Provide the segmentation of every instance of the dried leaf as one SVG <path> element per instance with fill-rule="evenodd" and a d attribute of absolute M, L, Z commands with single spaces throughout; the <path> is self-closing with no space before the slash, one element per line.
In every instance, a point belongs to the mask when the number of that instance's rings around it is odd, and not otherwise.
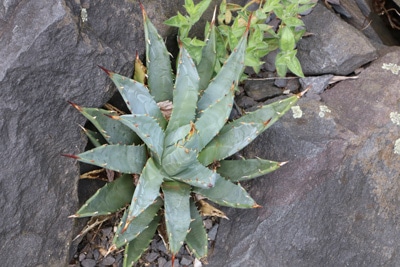
<path fill-rule="evenodd" d="M 341 81 L 352 79 L 352 80 L 354 79 L 358 79 L 358 76 L 350 76 L 352 77 L 344 76 L 335 76 L 331 78 L 329 82 L 329 84 L 331 84 Z"/>
<path fill-rule="evenodd" d="M 166 120 L 169 120 L 172 112 L 173 107 L 173 103 L 171 101 L 167 100 L 166 101 L 158 102 L 157 104 L 161 111 L 163 115 Z"/>
<path fill-rule="evenodd" d="M 104 181 L 108 181 L 108 177 L 106 169 L 102 168 L 103 169 L 98 169 L 87 172 L 81 175 L 80 174 L 80 179 L 96 179 Z"/>
<path fill-rule="evenodd" d="M 204 200 L 198 200 L 196 203 L 197 207 L 198 207 L 200 212 L 202 215 L 203 216 L 214 216 L 227 219 L 229 220 L 229 219 L 225 214 L 225 213 L 218 209 L 213 206 Z"/>
<path fill-rule="evenodd" d="M 114 106 L 108 103 L 107 103 L 103 106 L 108 110 L 113 111 L 117 113 L 118 116 L 120 116 L 125 114 L 127 114 Z"/>

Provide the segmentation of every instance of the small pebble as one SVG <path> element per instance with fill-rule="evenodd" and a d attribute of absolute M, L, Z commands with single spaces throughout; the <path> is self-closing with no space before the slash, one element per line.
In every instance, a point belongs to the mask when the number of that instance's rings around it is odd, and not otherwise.
<path fill-rule="evenodd" d="M 90 249 L 86 255 L 86 259 L 93 259 L 94 258 L 93 255 L 93 251 L 90 251 Z"/>
<path fill-rule="evenodd" d="M 145 258 L 148 262 L 152 262 L 156 260 L 160 255 L 161 254 L 154 252 L 150 252 L 152 253 L 147 254 Z"/>
<path fill-rule="evenodd" d="M 101 230 L 103 235 L 105 236 L 109 236 L 112 232 L 112 227 L 109 227 L 105 228 Z"/>
<path fill-rule="evenodd" d="M 157 250 L 162 251 L 160 252 L 168 253 L 168 252 L 162 240 L 160 240 L 157 244 Z"/>
<path fill-rule="evenodd" d="M 110 256 L 108 256 L 101 261 L 101 264 L 108 266 L 113 264 L 115 262 L 115 258 L 109 255 Z"/>
<path fill-rule="evenodd" d="M 163 267 L 172 267 L 172 261 L 171 260 L 167 262 Z M 181 267 L 181 266 L 178 261 L 179 260 L 175 259 L 174 264 L 174 266 L 173 267 Z"/>
<path fill-rule="evenodd" d="M 100 253 L 98 249 L 95 249 L 93 252 L 93 256 L 95 260 L 98 260 L 100 256 Z"/>
<path fill-rule="evenodd" d="M 181 265 L 186 266 L 187 266 L 193 263 L 193 258 L 191 256 L 187 255 L 183 255 L 181 260 L 180 263 Z"/>
<path fill-rule="evenodd" d="M 157 240 L 153 239 L 151 242 L 150 247 L 151 250 L 158 250 L 158 247 Z"/>
<path fill-rule="evenodd" d="M 200 261 L 197 259 L 195 259 L 193 265 L 195 267 L 202 267 L 202 265 L 201 261 Z"/>
<path fill-rule="evenodd" d="M 160 267 L 164 267 L 164 266 L 167 262 L 168 261 L 164 258 L 160 257 L 157 259 L 158 266 Z"/>
<path fill-rule="evenodd" d="M 213 240 L 211 241 L 215 240 L 217 233 L 218 228 L 218 224 L 215 224 L 212 228 L 208 233 L 208 236 L 209 240 Z"/>
<path fill-rule="evenodd" d="M 274 82 L 274 85 L 281 88 L 286 87 L 288 82 L 288 79 L 278 79 L 280 78 L 276 79 Z"/>
<path fill-rule="evenodd" d="M 96 263 L 96 261 L 92 259 L 86 259 L 81 262 L 82 267 L 95 267 Z"/>
<path fill-rule="evenodd" d="M 211 219 L 207 219 L 203 221 L 204 227 L 207 229 L 211 229 L 213 224 L 213 223 Z"/>
<path fill-rule="evenodd" d="M 84 253 L 80 253 L 79 256 L 79 262 L 83 261 L 86 257 L 86 254 Z"/>

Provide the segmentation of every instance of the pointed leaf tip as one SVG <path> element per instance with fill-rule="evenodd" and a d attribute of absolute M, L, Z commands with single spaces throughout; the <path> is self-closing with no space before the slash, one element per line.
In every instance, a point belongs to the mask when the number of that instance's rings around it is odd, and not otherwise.
<path fill-rule="evenodd" d="M 251 12 L 249 16 L 248 21 L 246 28 L 246 30 L 244 34 L 245 35 L 247 35 L 249 31 L 250 27 L 253 14 L 253 12 Z"/>
<path fill-rule="evenodd" d="M 97 66 L 102 69 L 107 75 L 111 77 L 113 73 L 113 72 L 99 65 Z"/>
<path fill-rule="evenodd" d="M 312 85 L 309 85 L 305 90 L 295 95 L 298 97 L 299 98 L 300 98 L 308 92 L 312 87 Z"/>
<path fill-rule="evenodd" d="M 281 167 L 289 162 L 287 161 L 285 162 L 281 162 L 277 165 L 279 165 L 279 167 Z"/>
<path fill-rule="evenodd" d="M 103 256 L 105 257 L 116 250 L 117 250 L 117 248 L 115 244 L 113 244 L 109 249 L 106 254 L 106 255 Z"/>
<path fill-rule="evenodd" d="M 68 216 L 68 218 L 78 218 L 79 216 L 75 214 Z"/>
<path fill-rule="evenodd" d="M 175 254 L 173 254 L 171 258 L 171 264 L 172 262 L 171 266 L 174 266 L 175 256 Z"/>
<path fill-rule="evenodd" d="M 82 109 L 80 106 L 70 101 L 67 101 L 69 104 L 79 111 L 83 110 Z"/>
<path fill-rule="evenodd" d="M 251 207 L 254 208 L 262 208 L 262 206 L 257 204 L 255 204 Z"/>
<path fill-rule="evenodd" d="M 146 20 L 147 14 L 143 5 L 140 0 L 139 3 L 144 19 L 145 20 Z"/>
<path fill-rule="evenodd" d="M 216 16 L 217 6 L 215 6 L 212 19 L 211 24 L 211 26 L 214 26 L 215 24 L 215 20 Z"/>
<path fill-rule="evenodd" d="M 61 154 L 61 156 L 62 156 L 74 159 L 79 159 L 81 158 L 77 156 L 72 154 Z"/>

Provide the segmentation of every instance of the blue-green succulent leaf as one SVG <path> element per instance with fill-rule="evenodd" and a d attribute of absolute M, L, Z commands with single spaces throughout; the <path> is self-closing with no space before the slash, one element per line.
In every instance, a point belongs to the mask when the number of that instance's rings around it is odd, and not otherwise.
<path fill-rule="evenodd" d="M 201 117 L 198 118 L 195 123 L 195 128 L 198 134 L 198 140 L 194 139 L 192 140 L 198 142 L 198 151 L 200 151 L 216 136 L 227 121 L 233 105 L 234 91 L 235 86 L 231 83 L 231 88 L 226 95 L 203 111 Z M 188 144 L 189 147 L 191 142 L 189 139 Z"/>
<path fill-rule="evenodd" d="M 203 165 L 207 165 L 211 163 L 225 158 L 235 153 L 247 145 L 279 119 L 282 116 L 296 103 L 299 97 L 296 95 L 264 106 L 253 112 L 248 113 L 236 120 L 225 125 L 218 134 L 199 154 L 198 159 Z"/>
<path fill-rule="evenodd" d="M 188 232 L 191 221 L 189 200 L 191 187 L 189 185 L 179 182 L 164 182 L 162 185 L 162 190 L 164 194 L 165 219 L 168 237 L 169 244 L 169 248 L 172 254 L 176 254 L 182 246 Z"/>
<path fill-rule="evenodd" d="M 145 146 L 141 145 L 137 146 L 129 145 L 104 145 L 74 156 L 79 161 L 94 165 L 112 170 L 119 172 L 126 173 L 141 173 L 147 159 L 147 155 Z"/>
<path fill-rule="evenodd" d="M 145 86 L 141 83 L 129 78 L 120 75 L 115 73 L 110 73 L 109 76 L 112 80 L 116 86 L 123 98 L 126 103 L 132 114 L 137 115 L 147 115 L 152 117 L 156 119 L 156 120 L 163 129 L 166 127 L 166 121 L 163 116 L 161 111 L 153 97 Z"/>
<path fill-rule="evenodd" d="M 148 78 L 148 84 L 152 95 L 153 95 L 156 102 L 164 101 L 173 99 L 173 78 L 171 65 L 170 60 L 170 55 L 161 36 L 158 34 L 157 30 L 151 22 L 148 17 L 143 7 L 142 10 L 144 22 L 145 35 L 146 43 L 146 62 Z"/>
<path fill-rule="evenodd" d="M 129 222 L 129 210 L 127 209 L 124 214 L 118 227 L 115 235 L 113 240 L 113 244 L 118 248 L 126 244 L 131 241 L 140 236 L 141 233 L 146 230 L 155 218 L 163 203 L 162 198 L 158 197 L 145 209 L 135 218 Z"/>
<path fill-rule="evenodd" d="M 195 162 L 191 164 L 184 170 L 175 175 L 171 176 L 171 178 L 175 179 L 182 182 L 198 187 L 203 188 L 210 188 L 214 186 L 215 185 L 215 181 L 219 175 L 214 171 L 209 169 L 198 162 L 196 160 Z"/>
<path fill-rule="evenodd" d="M 102 145 L 107 144 L 107 142 L 104 138 L 99 132 L 86 129 L 82 127 L 83 130 L 85 134 L 93 145 L 95 146 L 93 147 L 98 147 Z"/>
<path fill-rule="evenodd" d="M 190 231 L 187 235 L 185 241 L 196 258 L 200 259 L 206 256 L 208 251 L 208 242 L 207 235 L 206 231 L 204 227 L 203 220 L 193 200 L 194 199 L 190 199 L 190 214 L 191 216 Z"/>
<path fill-rule="evenodd" d="M 130 129 L 119 122 L 114 120 L 109 117 L 117 114 L 113 111 L 95 108 L 89 108 L 81 107 L 75 104 L 70 103 L 95 126 L 99 132 L 109 144 L 125 144 L 127 145 L 138 144 L 141 142 L 139 137 Z"/>
<path fill-rule="evenodd" d="M 276 170 L 285 163 L 282 163 L 258 158 L 256 159 L 230 160 L 223 160 L 219 162 L 219 166 L 216 171 L 222 176 L 228 179 L 233 182 L 244 181 L 252 179 L 266 174 Z"/>
<path fill-rule="evenodd" d="M 200 92 L 204 91 L 207 87 L 211 80 L 214 72 L 214 67 L 216 63 L 217 56 L 216 51 L 216 43 L 215 26 L 213 21 L 210 26 L 208 39 L 205 47 L 203 47 L 201 60 L 197 66 L 198 73 L 200 77 L 199 88 Z"/>
<path fill-rule="evenodd" d="M 125 247 L 123 265 L 123 267 L 131 267 L 136 262 L 137 262 L 143 253 L 148 247 L 156 232 L 161 216 L 156 216 L 150 223 L 147 228 L 140 233 L 137 237 L 128 243 Z"/>
<path fill-rule="evenodd" d="M 195 193 L 199 194 L 220 205 L 225 206 L 237 208 L 252 208 L 259 207 L 258 205 L 243 188 L 239 184 L 235 184 L 219 176 L 216 180 L 215 186 L 211 188 L 207 189 L 200 188 L 194 187 L 193 190 Z"/>
<path fill-rule="evenodd" d="M 188 53 L 182 45 L 178 61 L 178 68 L 176 77 L 175 88 L 173 94 L 173 105 L 174 105 L 169 123 L 168 124 L 166 132 L 168 133 L 175 130 L 184 125 L 188 124 L 192 121 L 194 121 L 196 110 L 196 105 L 198 98 L 198 89 L 199 77 L 195 66 L 193 61 Z"/>
<path fill-rule="evenodd" d="M 173 176 L 179 173 L 187 168 L 191 165 L 196 162 L 197 152 L 177 144 L 178 145 L 171 146 L 165 149 L 164 154 L 162 160 L 162 168 L 169 176 Z"/>
<path fill-rule="evenodd" d="M 149 116 L 145 115 L 139 115 L 132 114 L 128 115 L 124 115 L 117 117 L 112 117 L 117 120 L 118 120 L 131 129 L 140 137 L 147 146 L 154 154 L 159 164 L 161 161 L 161 156 L 163 151 L 164 141 L 164 132 L 160 126 L 155 119 Z"/>
<path fill-rule="evenodd" d="M 160 187 L 164 177 L 160 172 L 158 167 L 152 158 L 149 158 L 146 164 L 140 177 L 134 193 L 132 199 L 130 207 L 126 224 L 124 225 L 124 229 L 129 225 L 131 221 L 135 219 L 138 216 L 152 204 L 159 195 Z"/>
<path fill-rule="evenodd" d="M 201 112 L 207 108 L 223 98 L 231 89 L 233 83 L 235 87 L 236 86 L 240 77 L 243 72 L 244 68 L 244 61 L 247 39 L 247 34 L 248 33 L 244 34 L 236 48 L 234 49 L 222 68 L 221 69 L 205 90 L 203 94 L 198 103 L 198 116 L 204 116 Z"/>
<path fill-rule="evenodd" d="M 86 202 L 76 213 L 73 217 L 85 217 L 92 216 L 107 215 L 115 212 L 123 208 L 130 203 L 133 194 L 135 189 L 131 175 L 125 174 L 113 181 L 107 184 L 96 192 L 93 196 L 89 198 Z"/>

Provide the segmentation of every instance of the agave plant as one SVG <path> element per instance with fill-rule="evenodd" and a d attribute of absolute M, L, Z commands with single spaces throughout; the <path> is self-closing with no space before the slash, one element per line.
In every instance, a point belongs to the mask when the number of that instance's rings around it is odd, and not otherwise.
<path fill-rule="evenodd" d="M 99 166 L 120 173 L 119 177 L 96 192 L 72 217 L 97 216 L 111 214 L 126 208 L 118 227 L 110 252 L 125 245 L 124 266 L 130 266 L 139 259 L 152 239 L 159 224 L 165 224 L 167 233 L 166 242 L 173 259 L 185 242 L 197 259 L 207 256 L 208 242 L 201 215 L 196 206 L 197 195 L 223 206 L 239 208 L 255 208 L 260 207 L 249 195 L 239 183 L 270 172 L 280 167 L 282 163 L 260 159 L 249 159 L 233 160 L 226 159 L 243 148 L 276 121 L 297 102 L 298 95 L 264 106 L 233 121 L 228 122 L 233 103 L 235 90 L 243 70 L 247 38 L 247 31 L 214 79 L 210 80 L 213 74 L 213 65 L 216 61 L 214 27 L 211 25 L 207 43 L 203 50 L 202 60 L 196 65 L 181 44 L 175 78 L 173 75 L 169 55 L 164 43 L 142 7 L 145 28 L 148 87 L 144 83 L 143 68 L 137 66 L 135 76 L 140 82 L 102 68 L 113 81 L 123 98 L 131 114 L 119 115 L 112 111 L 94 108 L 84 108 L 72 103 L 96 128 L 98 132 L 85 130 L 96 148 L 77 155 L 66 155 L 83 162 Z M 166 119 L 158 104 L 158 102 L 172 101 L 173 107 L 170 118 Z M 138 181 L 134 183 L 133 174 L 139 175 Z"/>

